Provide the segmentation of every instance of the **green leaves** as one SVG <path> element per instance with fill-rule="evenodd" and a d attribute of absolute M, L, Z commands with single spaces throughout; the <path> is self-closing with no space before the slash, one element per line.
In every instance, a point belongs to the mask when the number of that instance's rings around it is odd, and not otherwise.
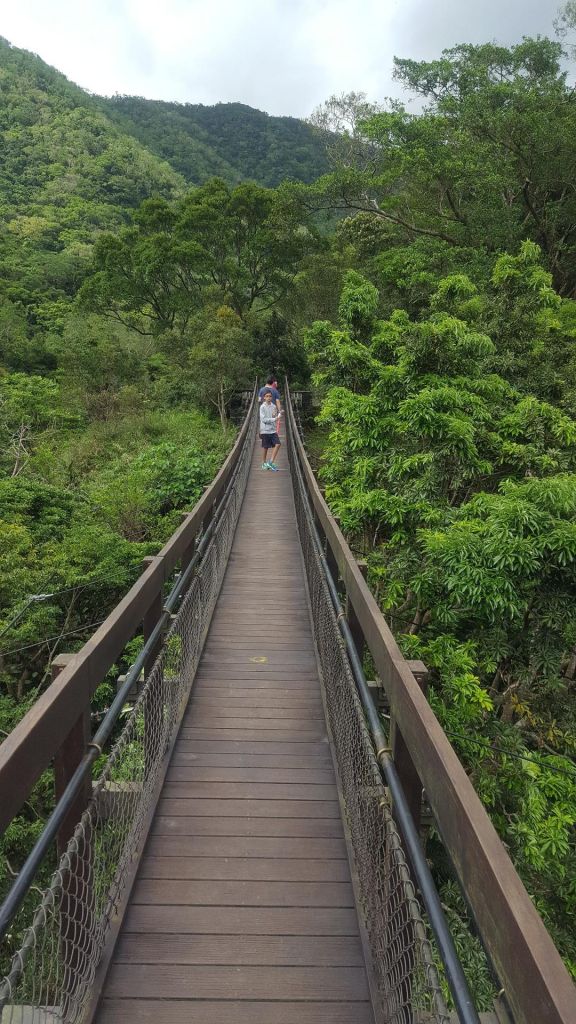
<path fill-rule="evenodd" d="M 339 306 L 339 314 L 340 320 L 344 327 L 348 328 L 354 336 L 358 337 L 370 331 L 374 324 L 378 306 L 379 296 L 376 287 L 355 271 L 349 271 L 345 276 Z"/>
<path fill-rule="evenodd" d="M 274 304 L 288 291 L 303 256 L 314 248 L 313 233 L 301 209 L 284 194 L 250 183 L 231 188 L 218 178 L 187 194 L 174 208 L 160 200 L 146 200 L 133 217 L 133 225 L 117 235 L 107 235 L 98 240 L 94 254 L 94 274 L 83 286 L 79 299 L 85 307 L 107 315 L 145 334 L 170 329 L 185 330 L 192 317 L 212 298 L 228 305 L 243 319 L 253 309 L 262 309 Z"/>
<path fill-rule="evenodd" d="M 569 840 L 576 820 L 576 772 L 569 757 L 549 757 L 545 750 L 573 756 L 576 713 L 572 692 L 576 665 L 576 421 L 543 396 L 541 365 L 557 358 L 551 316 L 558 314 L 558 298 L 532 244 L 525 244 L 517 257 L 503 256 L 497 261 L 493 281 L 482 289 L 461 273 L 441 279 L 417 320 L 401 310 L 372 326 L 372 338 L 319 321 L 307 333 L 308 347 L 323 398 L 319 421 L 329 429 L 320 470 L 327 498 L 358 551 L 369 561 L 369 580 L 406 656 L 423 660 L 431 672 L 430 702 L 445 726 L 563 953 L 576 959 L 570 924 L 576 901 L 570 866 L 573 850 Z M 478 326 L 488 323 L 496 308 L 502 312 L 502 322 L 494 321 L 498 344 Z M 362 279 L 356 273 L 346 284 L 362 298 Z M 501 365 L 508 379 L 492 371 Z M 534 338 L 547 339 L 539 349 Z"/>
<path fill-rule="evenodd" d="M 338 209 L 361 210 L 387 227 L 390 248 L 376 260 L 388 276 L 391 270 L 404 289 L 405 267 L 393 250 L 417 241 L 425 243 L 433 261 L 422 261 L 418 281 L 412 276 L 409 298 L 416 303 L 430 291 L 429 276 L 440 257 L 444 264 L 440 273 L 460 273 L 467 262 L 481 263 L 483 257 L 514 251 L 520 243 L 538 244 L 557 291 L 564 296 L 572 296 L 576 277 L 576 251 L 573 232 L 576 210 L 576 198 L 568 183 L 574 180 L 575 167 L 576 113 L 561 62 L 561 45 L 539 37 L 508 48 L 493 44 L 460 46 L 444 51 L 439 60 L 429 62 L 395 59 L 396 76 L 407 89 L 424 97 L 427 106 L 418 114 L 409 114 L 399 102 L 371 115 L 357 96 L 349 97 L 353 121 L 359 127 L 350 144 L 332 148 L 337 169 L 318 185 L 311 198 Z M 518 270 L 505 256 L 496 273 L 495 285 Z M 414 267 L 417 257 L 408 256 Z"/>

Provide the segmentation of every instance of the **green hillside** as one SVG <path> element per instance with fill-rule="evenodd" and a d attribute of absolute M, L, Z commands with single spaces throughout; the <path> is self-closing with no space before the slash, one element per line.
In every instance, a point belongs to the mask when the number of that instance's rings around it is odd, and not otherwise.
<path fill-rule="evenodd" d="M 127 96 L 118 96 L 103 102 L 105 111 L 127 134 L 131 134 L 157 155 L 166 160 L 191 183 L 201 183 L 216 174 L 231 183 L 249 178 L 272 188 L 288 177 L 308 183 L 328 171 L 324 148 L 313 130 L 304 122 L 292 117 L 275 117 L 240 103 L 221 103 L 211 106 L 162 102 Z"/>
<path fill-rule="evenodd" d="M 59 303 L 74 295 L 86 271 L 94 241 L 104 231 L 115 231 L 129 220 L 129 214 L 145 199 L 154 195 L 169 200 L 185 194 L 187 184 L 200 184 L 216 175 L 232 185 L 248 178 L 271 187 L 288 176 L 307 183 L 326 171 L 325 155 L 319 139 L 305 123 L 293 118 L 272 117 L 241 104 L 185 105 L 127 97 L 108 99 L 90 95 L 35 55 L 15 47 L 0 37 L 0 144 L 3 150 L 0 171 L 0 295 L 27 308 L 28 327 L 59 327 Z"/>
<path fill-rule="evenodd" d="M 127 220 L 127 212 L 153 193 L 171 199 L 184 191 L 185 183 L 180 175 L 134 138 L 122 132 L 104 113 L 96 100 L 34 55 L 14 47 L 0 38 L 0 143 L 3 151 L 0 172 L 0 259 L 2 266 L 0 294 L 30 306 L 39 290 L 44 300 L 73 294 L 84 272 L 94 240 L 104 230 L 114 230 Z"/>

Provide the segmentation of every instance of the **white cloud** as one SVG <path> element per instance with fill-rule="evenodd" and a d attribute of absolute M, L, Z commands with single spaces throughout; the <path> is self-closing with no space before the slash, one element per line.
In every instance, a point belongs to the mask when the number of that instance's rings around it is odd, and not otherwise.
<path fill-rule="evenodd" d="M 398 86 L 391 78 L 393 55 L 432 60 L 443 48 L 464 41 L 477 42 L 495 39 L 507 45 L 521 39 L 522 35 L 549 34 L 560 0 L 479 0 L 474 6 L 458 0 L 224 0 L 132 0 L 24 0 L 6 7 L 0 17 L 0 32 L 15 45 L 34 51 L 83 87 L 102 94 L 129 93 L 159 99 L 209 103 L 236 100 L 276 113 L 304 116 L 332 93 L 363 90 L 375 99 L 398 94 Z"/>

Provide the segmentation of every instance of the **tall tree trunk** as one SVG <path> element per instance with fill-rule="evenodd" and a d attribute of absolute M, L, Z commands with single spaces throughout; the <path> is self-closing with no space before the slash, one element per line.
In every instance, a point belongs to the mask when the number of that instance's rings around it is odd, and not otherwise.
<path fill-rule="evenodd" d="M 220 417 L 221 424 L 223 432 L 226 432 L 227 427 L 226 406 L 224 391 L 223 385 L 220 385 L 218 396 L 218 409 Z"/>

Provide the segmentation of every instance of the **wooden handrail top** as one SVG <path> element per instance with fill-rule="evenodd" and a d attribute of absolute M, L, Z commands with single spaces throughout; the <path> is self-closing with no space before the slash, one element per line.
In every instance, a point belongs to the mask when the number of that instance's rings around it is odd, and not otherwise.
<path fill-rule="evenodd" d="M 0 746 L 0 835 L 19 811 L 42 772 L 48 767 L 80 716 L 90 704 L 94 692 L 141 624 L 146 613 L 198 533 L 204 520 L 221 497 L 238 460 L 246 434 L 250 427 L 256 392 L 254 388 L 250 407 L 234 445 L 216 476 L 179 527 L 119 603 L 91 637 L 69 662 Z"/>
<path fill-rule="evenodd" d="M 338 569 L 339 573 L 390 703 L 391 710 L 417 770 L 443 840 L 459 878 L 493 964 L 505 987 L 506 996 L 517 1024 L 576 1024 L 576 993 L 570 977 L 507 852 L 464 769 L 403 656 L 318 485 L 292 417 L 292 440 L 296 446 L 309 497 Z"/>

